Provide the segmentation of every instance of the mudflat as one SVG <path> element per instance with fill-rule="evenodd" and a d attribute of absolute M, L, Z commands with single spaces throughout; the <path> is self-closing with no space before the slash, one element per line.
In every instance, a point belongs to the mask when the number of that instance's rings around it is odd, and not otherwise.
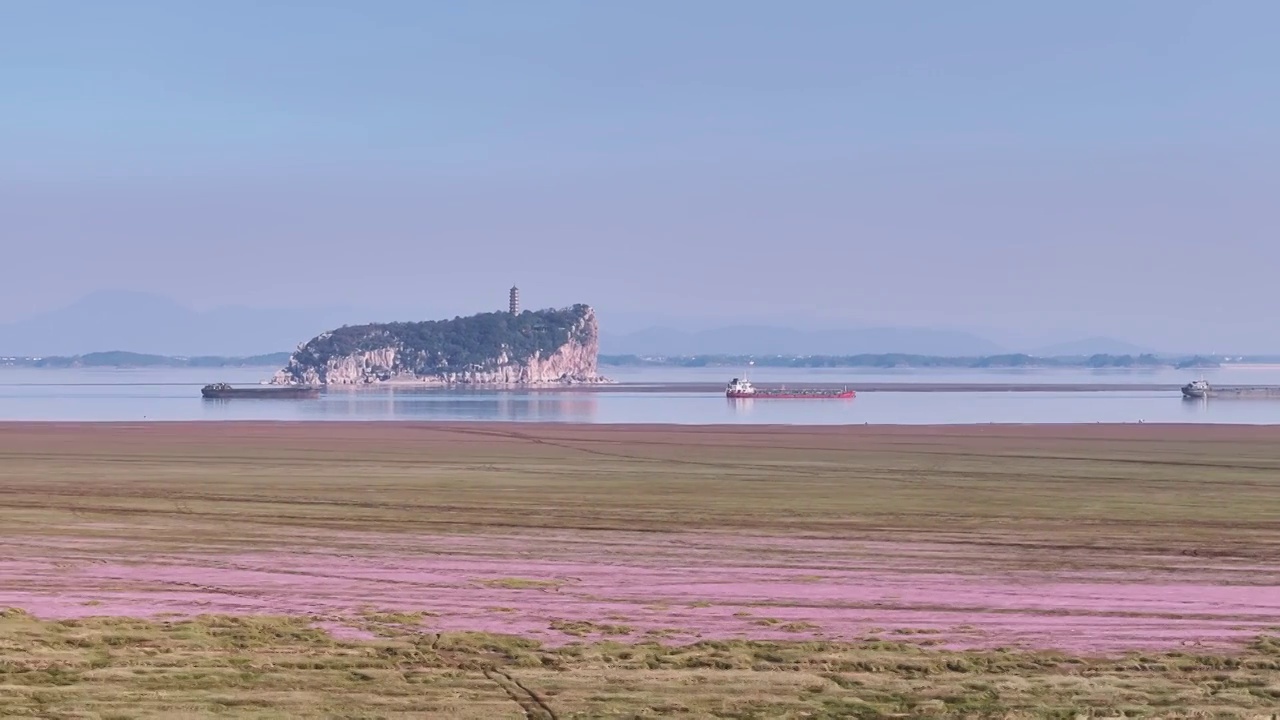
<path fill-rule="evenodd" d="M 0 706 L 38 715 L 190 715 L 441 717 L 864 717 L 1000 713 L 1024 717 L 1126 712 L 1166 717 L 1199 712 L 1262 717 L 1280 701 L 1280 427 L 1214 425 L 851 427 L 318 423 L 0 423 L 0 608 L 11 608 L 0 620 Z"/>

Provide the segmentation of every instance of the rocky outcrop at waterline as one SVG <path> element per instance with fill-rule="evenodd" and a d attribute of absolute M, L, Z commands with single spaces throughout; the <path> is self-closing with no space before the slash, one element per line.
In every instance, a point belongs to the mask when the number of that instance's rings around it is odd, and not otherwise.
<path fill-rule="evenodd" d="M 580 304 L 568 308 L 527 311 L 517 314 L 494 312 L 440 321 L 383 323 L 344 327 L 321 334 L 300 346 L 271 380 L 272 384 L 355 385 L 382 383 L 535 385 L 609 382 L 598 374 L 599 328 L 593 308 Z"/>

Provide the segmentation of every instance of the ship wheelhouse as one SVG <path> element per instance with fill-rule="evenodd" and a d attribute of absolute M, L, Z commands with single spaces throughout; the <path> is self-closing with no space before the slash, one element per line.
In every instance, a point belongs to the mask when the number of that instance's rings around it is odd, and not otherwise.
<path fill-rule="evenodd" d="M 1209 383 L 1201 378 L 1200 380 L 1195 380 L 1185 385 L 1181 389 L 1184 397 L 1193 398 L 1202 398 L 1207 396 L 1209 392 Z"/>

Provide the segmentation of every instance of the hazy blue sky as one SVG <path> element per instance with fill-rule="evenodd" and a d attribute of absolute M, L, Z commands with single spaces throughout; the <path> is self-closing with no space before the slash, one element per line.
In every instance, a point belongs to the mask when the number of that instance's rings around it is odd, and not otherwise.
<path fill-rule="evenodd" d="M 198 309 L 220 305 L 420 307 L 424 318 L 498 308 L 512 281 L 538 306 L 584 301 L 629 324 L 687 312 L 699 318 L 774 321 L 814 316 L 816 324 L 918 324 L 1027 332 L 1103 332 L 1163 346 L 1187 334 L 1280 349 L 1276 294 L 1280 184 L 1280 4 L 1272 2 L 658 2 L 195 1 L 0 0 L 0 323 L 58 306 L 99 288 L 159 292 Z"/>

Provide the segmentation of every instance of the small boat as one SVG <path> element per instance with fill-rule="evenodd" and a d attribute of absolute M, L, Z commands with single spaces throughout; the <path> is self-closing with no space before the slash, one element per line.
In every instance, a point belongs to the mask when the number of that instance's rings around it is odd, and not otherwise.
<path fill-rule="evenodd" d="M 206 399 L 251 398 L 290 399 L 299 399 L 314 398 L 320 396 L 320 388 L 313 386 L 280 386 L 234 387 L 226 383 L 214 383 L 203 387 L 201 391 L 202 396 Z"/>
<path fill-rule="evenodd" d="M 748 380 L 741 378 L 733 378 L 726 387 L 726 397 L 733 399 L 845 399 L 855 397 L 855 391 L 846 388 L 841 390 L 813 389 L 805 388 L 789 390 L 785 388 L 777 389 L 758 389 Z"/>

